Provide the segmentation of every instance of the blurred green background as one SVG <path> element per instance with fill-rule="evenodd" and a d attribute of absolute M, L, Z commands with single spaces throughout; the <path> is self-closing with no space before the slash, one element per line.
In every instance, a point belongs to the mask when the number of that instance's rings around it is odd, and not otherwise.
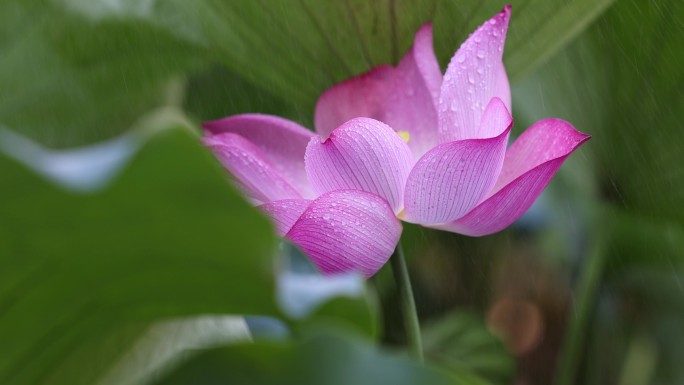
<path fill-rule="evenodd" d="M 274 295 L 283 266 L 275 256 L 283 253 L 268 222 L 229 186 L 219 165 L 197 142 L 199 122 L 242 112 L 276 113 L 311 127 L 316 98 L 331 85 L 383 63 L 395 63 L 411 45 L 414 32 L 426 21 L 433 21 L 435 47 L 442 69 L 468 34 L 506 4 L 500 1 L 430 0 L 244 0 L 0 0 L 0 384 L 274 383 L 309 384 L 331 383 L 598 384 L 640 385 L 684 383 L 684 205 L 684 2 L 677 0 L 515 0 L 504 59 L 511 80 L 516 135 L 540 118 L 560 116 L 594 137 L 566 163 L 532 210 L 509 230 L 484 238 L 469 238 L 405 225 L 404 235 L 430 366 L 423 367 L 402 357 L 403 331 L 391 273 L 384 268 L 358 296 L 335 298 L 302 318 L 286 314 Z M 150 357 L 171 349 L 162 342 L 188 333 L 181 328 L 158 329 L 159 322 L 180 317 L 188 321 L 206 315 L 266 315 L 280 319 L 289 336 L 259 338 L 256 319 L 234 317 L 245 329 L 224 340 L 214 336 L 191 347 L 213 347 L 153 370 Z M 112 179 L 94 187 L 82 188 L 41 177 L 33 169 L 49 169 L 66 149 L 120 140 L 130 155 Z M 161 334 L 145 355 L 137 348 L 150 330 Z M 25 136 L 51 150 L 28 147 L 10 132 Z"/>

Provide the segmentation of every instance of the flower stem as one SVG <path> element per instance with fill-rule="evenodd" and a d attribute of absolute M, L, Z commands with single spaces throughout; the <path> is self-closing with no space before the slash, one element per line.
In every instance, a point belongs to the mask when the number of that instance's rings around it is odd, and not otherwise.
<path fill-rule="evenodd" d="M 407 266 L 403 250 L 401 243 L 399 243 L 394 253 L 390 259 L 396 283 L 400 293 L 404 323 L 410 354 L 419 361 L 423 363 L 423 352 L 420 328 L 412 289 Z"/>
<path fill-rule="evenodd" d="M 556 370 L 555 385 L 570 385 L 575 383 L 578 368 L 586 337 L 586 331 L 590 316 L 595 304 L 596 296 L 605 265 L 605 250 L 602 240 L 597 240 L 595 245 L 580 273 L 577 290 L 577 300 L 575 304 L 575 314 L 570 318 L 565 338 L 560 355 Z"/>

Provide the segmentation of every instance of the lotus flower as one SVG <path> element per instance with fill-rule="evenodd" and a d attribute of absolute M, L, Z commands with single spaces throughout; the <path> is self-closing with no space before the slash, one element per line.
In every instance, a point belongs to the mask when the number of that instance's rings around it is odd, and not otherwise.
<path fill-rule="evenodd" d="M 279 234 L 289 239 L 305 251 L 323 273 L 355 271 L 370 277 L 388 260 L 400 238 L 401 228 L 400 220 L 472 236 L 482 236 L 500 231 L 518 219 L 534 202 L 567 157 L 589 138 L 561 119 L 545 119 L 531 126 L 506 150 L 512 124 L 509 83 L 501 60 L 510 14 L 509 5 L 475 31 L 457 50 L 443 78 L 433 51 L 431 25 L 425 25 L 416 34 L 413 47 L 396 67 L 382 66 L 335 86 L 323 94 L 317 104 L 315 114 L 316 135 L 295 123 L 277 117 L 262 115 L 239 115 L 205 124 L 205 142 L 229 171 L 240 188 L 274 220 Z"/>

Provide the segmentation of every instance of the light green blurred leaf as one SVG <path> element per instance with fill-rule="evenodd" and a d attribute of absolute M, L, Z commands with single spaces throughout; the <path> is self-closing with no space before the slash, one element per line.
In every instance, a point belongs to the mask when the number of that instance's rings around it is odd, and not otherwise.
<path fill-rule="evenodd" d="M 159 27 L 132 19 L 121 18 L 92 22 L 65 11 L 56 5 L 45 1 L 4 1 L 0 4 L 0 50 L 3 54 L 0 63 L 0 123 L 51 146 L 64 147 L 94 142 L 113 137 L 127 129 L 137 118 L 151 109 L 179 98 L 168 94 L 179 92 L 170 86 L 170 80 L 190 69 L 199 67 L 206 59 L 205 51 L 200 47 L 178 38 Z"/>
<path fill-rule="evenodd" d="M 210 153 L 199 144 L 193 130 L 174 109 L 164 109 L 141 120 L 125 142 L 117 141 L 115 148 L 119 150 L 122 143 L 132 146 L 132 158 L 108 184 L 84 185 L 77 190 L 45 180 L 14 158 L 21 158 L 24 142 L 0 143 L 0 170 L 3 186 L 0 210 L 0 263 L 7 268 L 0 271 L 0 382 L 11 384 L 66 384 L 91 383 L 105 374 L 151 326 L 161 319 L 206 314 L 240 314 L 269 315 L 285 319 L 275 301 L 275 265 L 271 259 L 276 252 L 272 225 L 231 188 L 222 167 Z M 336 326 L 368 338 L 376 335 L 377 322 L 374 309 L 361 280 L 358 296 L 327 299 L 307 317 L 287 321 L 297 335 L 322 324 Z M 43 159 L 31 152 L 31 167 L 54 169 L 58 160 L 67 167 L 74 162 L 55 157 Z M 13 145 L 11 159 L 1 153 Z M 0 131 L 0 140 L 8 140 L 13 137 Z"/>
<path fill-rule="evenodd" d="M 263 343 L 222 348 L 201 353 L 189 361 L 168 377 L 160 380 L 158 384 L 170 385 L 177 384 L 271 384 L 314 385 L 327 384 L 332 385 L 353 384 L 357 385 L 372 384 L 464 384 L 480 384 L 461 377 L 450 376 L 444 373 L 408 360 L 389 355 L 348 336 L 325 333 L 306 338 L 302 343 Z"/>
<path fill-rule="evenodd" d="M 0 382 L 4 384 L 74 384 L 91 383 L 153 322 L 164 318 L 207 313 L 222 314 L 279 314 L 274 299 L 273 269 L 271 258 L 275 249 L 275 238 L 270 223 L 231 188 L 220 165 L 187 128 L 174 123 L 153 135 L 109 187 L 97 192 L 77 193 L 65 190 L 40 178 L 21 164 L 0 154 L 0 172 L 3 187 L 0 203 L 0 331 Z"/>
<path fill-rule="evenodd" d="M 194 350 L 223 346 L 233 343 L 245 343 L 251 341 L 252 337 L 247 321 L 243 317 L 233 316 L 210 316 L 183 317 L 160 322 L 149 328 L 145 334 L 141 336 L 119 361 L 114 363 L 98 381 L 96 385 L 141 385 L 149 383 L 192 354 Z"/>

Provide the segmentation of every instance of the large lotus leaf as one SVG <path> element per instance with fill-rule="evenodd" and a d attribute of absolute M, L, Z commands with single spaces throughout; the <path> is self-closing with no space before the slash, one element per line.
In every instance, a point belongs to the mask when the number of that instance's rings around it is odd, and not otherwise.
<path fill-rule="evenodd" d="M 189 130 L 175 123 L 162 126 L 147 140 L 109 184 L 95 191 L 77 191 L 49 182 L 19 162 L 0 153 L 0 177 L 2 184 L 0 207 L 0 357 L 0 382 L 6 384 L 69 384 L 90 383 L 154 321 L 170 317 L 200 314 L 280 314 L 274 299 L 273 266 L 271 259 L 275 249 L 275 237 L 268 221 L 238 195 L 227 182 L 222 168 Z M 56 166 L 56 159 L 47 165 Z"/>

